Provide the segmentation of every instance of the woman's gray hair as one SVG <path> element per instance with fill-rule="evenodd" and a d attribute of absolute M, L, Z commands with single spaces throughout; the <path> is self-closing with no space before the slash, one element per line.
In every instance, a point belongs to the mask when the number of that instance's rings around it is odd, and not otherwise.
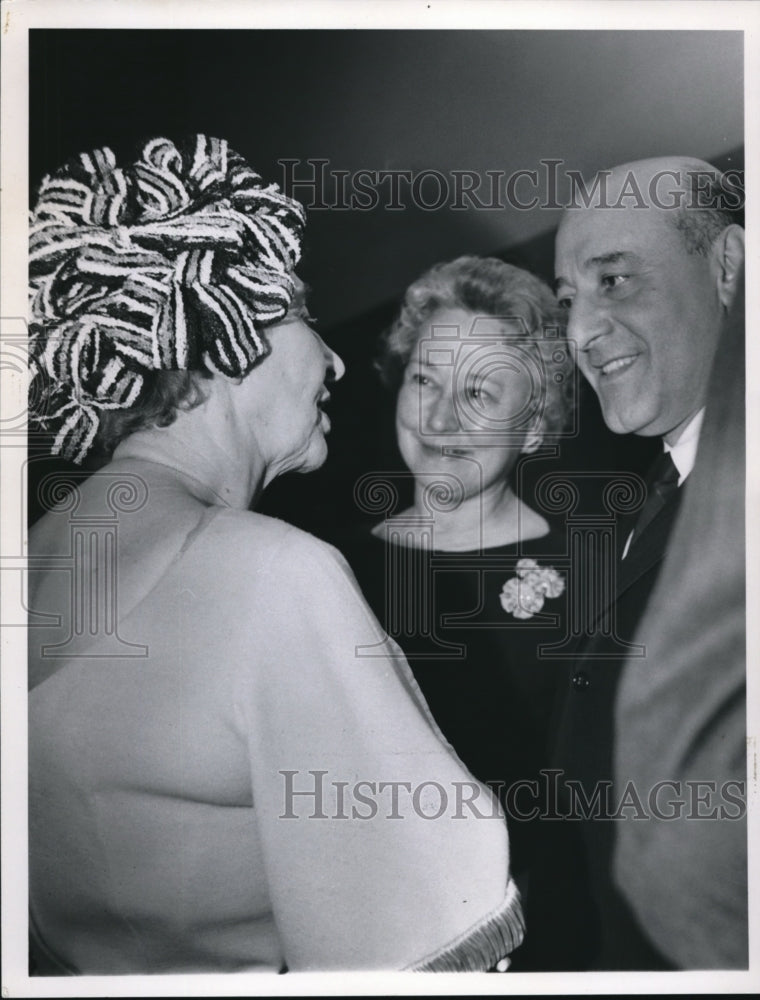
<path fill-rule="evenodd" d="M 440 309 L 461 309 L 479 316 L 493 317 L 514 323 L 522 331 L 518 339 L 533 342 L 541 359 L 541 369 L 546 397 L 539 428 L 544 435 L 558 434 L 567 423 L 573 404 L 573 364 L 565 335 L 565 317 L 548 286 L 529 272 L 494 258 L 465 256 L 433 266 L 407 289 L 397 318 L 382 339 L 376 366 L 384 383 L 395 391 L 399 388 L 402 376 L 423 328 Z"/>
<path fill-rule="evenodd" d="M 144 390 L 139 400 L 127 409 L 104 410 L 99 419 L 99 425 L 93 446 L 99 459 L 109 458 L 120 442 L 131 434 L 144 429 L 169 426 L 175 421 L 179 411 L 188 411 L 202 404 L 207 398 L 208 381 L 214 376 L 209 371 L 202 369 L 192 371 L 160 370 L 144 373 Z M 295 315 L 307 322 L 312 322 L 306 302 L 308 287 L 294 275 L 294 289 L 288 315 Z M 239 376 L 235 381 L 242 381 L 243 376 Z"/>
<path fill-rule="evenodd" d="M 117 409 L 104 411 L 100 418 L 94 445 L 94 452 L 100 460 L 110 458 L 114 450 L 123 439 L 136 432 L 154 427 L 167 427 L 174 422 L 179 411 L 188 411 L 202 404 L 207 398 L 204 381 L 213 378 L 207 371 L 186 371 L 160 370 L 146 373 L 143 393 L 140 400 L 128 409 Z"/>

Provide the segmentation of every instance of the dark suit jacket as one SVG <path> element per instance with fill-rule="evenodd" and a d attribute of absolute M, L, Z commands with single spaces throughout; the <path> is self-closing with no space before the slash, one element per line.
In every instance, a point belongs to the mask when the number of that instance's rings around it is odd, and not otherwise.
<path fill-rule="evenodd" d="M 597 607 L 596 626 L 580 641 L 566 679 L 555 719 L 556 736 L 551 765 L 562 773 L 548 779 L 535 868 L 531 875 L 526 918 L 527 938 L 512 964 L 516 970 L 663 969 L 672 967 L 646 938 L 622 895 L 614 887 L 611 872 L 616 820 L 599 818 L 615 810 L 614 792 L 609 791 L 609 807 L 604 803 L 605 783 L 612 784 L 614 764 L 614 701 L 625 659 L 619 641 L 632 642 L 658 576 L 683 490 L 678 489 L 651 523 L 634 540 L 624 561 L 618 557 L 616 577 Z M 579 783 L 590 810 L 578 806 L 579 796 L 571 795 L 566 781 Z M 593 805 L 596 790 L 603 794 L 596 814 Z M 628 536 L 629 522 L 620 533 L 621 543 Z M 639 669 L 646 670 L 646 657 L 637 658 Z"/>
<path fill-rule="evenodd" d="M 714 367 L 695 467 L 688 481 L 659 582 L 638 633 L 647 642 L 647 673 L 640 671 L 633 660 L 625 665 L 616 703 L 616 773 L 644 789 L 666 778 L 676 785 L 669 797 L 684 804 L 671 819 L 654 816 L 650 821 L 618 823 L 613 875 L 652 942 L 680 968 L 746 968 L 748 959 L 747 868 L 747 828 L 741 789 L 746 784 L 745 511 L 744 330 L 741 302 L 737 300 L 731 322 L 725 327 Z M 700 782 L 703 801 L 697 802 L 695 782 Z"/>
<path fill-rule="evenodd" d="M 555 767 L 562 770 L 561 780 L 580 780 L 588 802 L 599 782 L 610 782 L 613 810 L 629 782 L 645 800 L 643 812 L 651 811 L 648 793 L 658 781 L 741 781 L 745 778 L 744 515 L 744 302 L 738 297 L 724 327 L 715 361 L 696 464 L 688 481 L 633 543 L 608 601 L 620 638 L 644 645 L 644 657 L 611 658 L 612 644 L 598 632 L 580 642 L 556 719 Z M 595 819 L 593 809 L 580 810 L 565 786 L 546 804 L 561 817 L 573 811 L 576 818 L 545 819 L 540 828 L 541 842 L 528 896 L 526 944 L 516 953 L 512 968 L 643 970 L 678 968 L 743 968 L 747 962 L 747 866 L 746 822 L 733 806 L 730 819 Z M 706 812 L 727 806 L 719 791 Z M 628 799 L 628 817 L 640 812 L 636 802 Z"/>

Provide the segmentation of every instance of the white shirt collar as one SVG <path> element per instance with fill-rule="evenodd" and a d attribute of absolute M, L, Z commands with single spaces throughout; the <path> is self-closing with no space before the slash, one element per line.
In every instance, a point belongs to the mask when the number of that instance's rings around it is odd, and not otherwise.
<path fill-rule="evenodd" d="M 695 463 L 700 433 L 705 411 L 703 407 L 697 412 L 684 429 L 675 444 L 671 445 L 663 442 L 665 451 L 670 452 L 672 460 L 679 474 L 678 485 L 681 486 L 691 472 Z"/>

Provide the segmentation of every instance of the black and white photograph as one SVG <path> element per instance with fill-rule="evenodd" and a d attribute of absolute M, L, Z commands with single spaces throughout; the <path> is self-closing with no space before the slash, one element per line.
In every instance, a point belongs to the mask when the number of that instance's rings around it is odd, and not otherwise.
<path fill-rule="evenodd" d="M 2 307 L 1 312 L 3 997 L 383 994 L 754 993 L 760 986 L 756 920 L 757 687 L 746 667 L 757 653 L 755 527 L 760 481 L 747 457 L 758 421 L 758 349 L 744 327 L 758 312 L 755 196 L 760 3 L 677 2 L 181 3 L 2 0 Z"/>

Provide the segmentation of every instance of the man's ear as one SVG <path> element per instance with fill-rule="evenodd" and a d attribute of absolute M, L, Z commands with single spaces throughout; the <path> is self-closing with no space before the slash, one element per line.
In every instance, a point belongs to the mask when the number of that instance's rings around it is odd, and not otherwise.
<path fill-rule="evenodd" d="M 726 227 L 713 244 L 712 251 L 716 274 L 719 299 L 725 309 L 729 308 L 735 296 L 742 278 L 745 253 L 745 240 L 744 229 L 738 225 L 733 224 Z"/>

